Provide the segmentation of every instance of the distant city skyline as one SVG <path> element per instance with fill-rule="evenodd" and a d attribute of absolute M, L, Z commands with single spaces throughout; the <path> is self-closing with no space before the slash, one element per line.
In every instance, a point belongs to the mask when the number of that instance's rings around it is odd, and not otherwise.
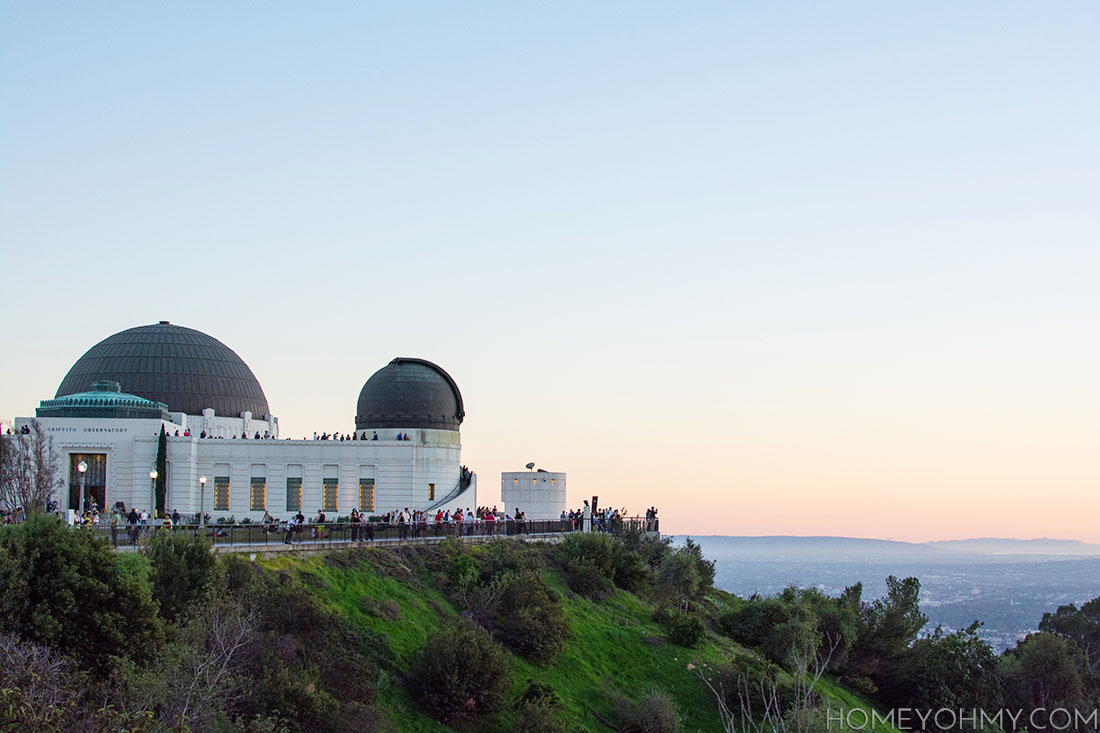
<path fill-rule="evenodd" d="M 356 396 L 367 378 L 396 356 L 428 358 L 451 373 L 466 399 L 462 461 L 479 474 L 480 501 L 496 502 L 499 474 L 527 464 L 568 473 L 571 506 L 590 496 L 637 514 L 656 504 L 666 531 L 680 534 L 821 535 L 926 540 L 977 537 L 1051 537 L 1100 542 L 1100 246 L 1100 154 L 1095 3 L 841 4 L 642 6 L 627 3 L 389 7 L 366 4 L 154 7 L 115 3 L 77 6 L 0 2 L 0 285 L 8 308 L 0 324 L 0 418 L 31 415 L 88 347 L 125 328 L 165 320 L 209 333 L 235 350 L 254 371 L 286 438 L 353 429 Z"/>

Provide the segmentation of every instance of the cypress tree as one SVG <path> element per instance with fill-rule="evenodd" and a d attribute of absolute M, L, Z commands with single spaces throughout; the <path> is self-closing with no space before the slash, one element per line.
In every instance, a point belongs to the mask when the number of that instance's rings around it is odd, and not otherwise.
<path fill-rule="evenodd" d="M 162 424 L 158 442 L 156 465 L 157 476 L 155 480 L 155 517 L 159 518 L 165 516 L 166 474 L 166 455 L 167 437 L 163 424 Z"/>

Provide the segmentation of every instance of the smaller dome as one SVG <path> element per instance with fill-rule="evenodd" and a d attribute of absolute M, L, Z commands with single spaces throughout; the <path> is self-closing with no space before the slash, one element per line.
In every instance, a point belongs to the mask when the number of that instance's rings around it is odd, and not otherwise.
<path fill-rule="evenodd" d="M 122 393 L 120 383 L 108 380 L 101 380 L 93 383 L 90 391 L 69 395 L 59 398 L 41 401 L 36 413 L 36 417 L 66 417 L 170 420 L 167 407 L 164 403 L 152 401 L 132 394 Z"/>
<path fill-rule="evenodd" d="M 355 421 L 356 429 L 421 429 L 458 430 L 465 416 L 461 394 L 455 381 L 441 367 L 426 360 L 398 357 L 370 377 L 364 385 L 359 395 Z"/>

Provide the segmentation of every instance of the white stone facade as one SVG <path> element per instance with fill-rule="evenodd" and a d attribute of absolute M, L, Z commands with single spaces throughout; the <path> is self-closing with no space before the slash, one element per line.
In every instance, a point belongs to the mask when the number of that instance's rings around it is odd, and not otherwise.
<path fill-rule="evenodd" d="M 428 509 L 448 498 L 446 506 L 476 506 L 476 475 L 463 493 L 453 496 L 461 477 L 461 445 L 458 431 L 417 429 L 377 431 L 380 439 L 355 441 L 199 438 L 196 424 L 205 424 L 202 416 L 185 416 L 186 420 L 172 421 L 130 419 L 38 418 L 61 455 L 64 486 L 56 497 L 63 508 L 68 505 L 72 455 L 105 455 L 104 509 L 122 501 L 128 508 L 151 509 L 155 506 L 150 470 L 154 467 L 161 425 L 167 433 L 166 510 L 193 516 L 202 505 L 210 516 L 260 519 L 266 511 L 279 518 L 290 517 L 299 509 L 309 517 L 323 507 L 326 483 L 333 495 L 325 513 L 330 520 L 350 513 L 354 507 L 373 515 L 401 509 Z M 216 479 L 228 478 L 228 503 L 215 508 Z M 251 422 L 252 435 L 260 422 L 277 429 L 277 420 Z M 34 419 L 16 418 L 16 430 Z M 407 434 L 409 440 L 395 440 L 397 433 Z M 203 490 L 199 477 L 208 477 Z M 301 502 L 287 500 L 297 498 L 299 483 Z M 182 437 L 189 426 L 193 435 Z"/>
<path fill-rule="evenodd" d="M 525 513 L 527 519 L 534 520 L 557 519 L 566 508 L 566 473 L 538 471 L 502 472 L 501 487 L 502 504 L 506 512 L 511 513 L 518 508 Z"/>

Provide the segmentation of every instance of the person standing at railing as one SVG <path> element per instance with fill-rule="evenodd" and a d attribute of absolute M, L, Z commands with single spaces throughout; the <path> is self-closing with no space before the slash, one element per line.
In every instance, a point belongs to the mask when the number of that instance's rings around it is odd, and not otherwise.
<path fill-rule="evenodd" d="M 111 514 L 110 521 L 112 544 L 116 549 L 118 546 L 118 533 L 119 527 L 122 522 L 122 519 L 118 511 L 113 511 Z"/>
<path fill-rule="evenodd" d="M 285 533 L 284 544 L 291 545 L 293 544 L 293 535 L 297 526 L 297 522 L 295 517 L 291 517 L 286 523 L 284 527 Z"/>

